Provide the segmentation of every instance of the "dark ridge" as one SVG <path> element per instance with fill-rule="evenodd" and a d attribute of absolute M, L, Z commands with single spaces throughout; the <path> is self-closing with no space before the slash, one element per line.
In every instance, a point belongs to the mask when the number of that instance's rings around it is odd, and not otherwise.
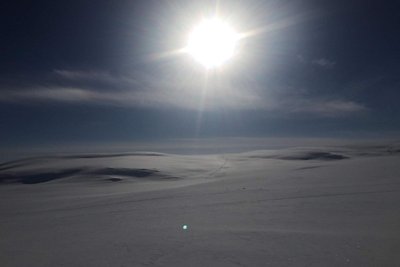
<path fill-rule="evenodd" d="M 395 148 L 397 149 L 392 148 L 387 150 L 389 151 L 388 152 L 391 154 L 395 154 L 400 153 L 400 148 Z"/>
<path fill-rule="evenodd" d="M 0 174 L 0 183 L 3 184 L 7 184 L 16 183 L 20 182 L 20 176 L 18 176 L 14 174 Z"/>
<path fill-rule="evenodd" d="M 280 155 L 268 155 L 262 156 L 264 155 L 251 156 L 251 158 L 257 158 L 272 159 L 293 160 L 327 160 L 325 161 L 332 160 L 337 160 L 348 159 L 349 157 L 343 155 L 331 153 L 329 152 L 305 152 L 300 154 L 294 155 L 286 155 L 288 156 Z"/>
<path fill-rule="evenodd" d="M 140 169 L 120 168 L 104 168 L 102 169 L 97 169 L 89 172 L 90 174 L 101 175 L 114 175 L 118 176 L 137 177 L 146 177 L 159 173 L 159 171 L 158 170 L 146 169 Z"/>
<path fill-rule="evenodd" d="M 57 159 L 84 159 L 105 158 L 109 157 L 109 158 L 129 156 L 158 156 L 156 157 L 167 156 L 162 153 L 151 152 L 145 153 L 147 152 L 133 152 L 131 153 L 120 153 L 98 154 L 81 154 L 69 155 L 59 156 L 61 155 L 48 156 L 32 157 L 9 161 L 0 163 L 0 171 L 7 170 L 28 165 L 39 161 Z"/>
<path fill-rule="evenodd" d="M 68 169 L 57 171 L 52 171 L 35 173 L 23 174 L 0 174 L 0 183 L 16 183 L 31 184 L 35 184 L 47 182 L 53 180 L 59 179 L 74 175 L 81 173 L 84 170 L 80 168 L 81 169 Z"/>
<path fill-rule="evenodd" d="M 313 169 L 322 167 L 322 165 L 318 166 L 311 166 L 298 168 L 295 170 L 302 170 Z"/>
<path fill-rule="evenodd" d="M 4 171 L 6 170 L 15 168 L 24 166 L 27 164 L 25 163 L 15 163 L 13 164 L 9 164 L 4 166 L 6 167 L 0 167 L 0 171 Z"/>
<path fill-rule="evenodd" d="M 171 176 L 161 173 L 160 171 L 153 169 L 142 169 L 120 168 L 102 168 L 104 169 L 99 169 L 93 170 L 86 173 L 93 175 L 110 176 L 117 176 L 131 178 L 145 178 L 149 180 L 177 180 L 181 178 L 177 177 Z M 114 178 L 116 177 L 113 177 L 110 179 Z"/>
<path fill-rule="evenodd" d="M 0 183 L 3 184 L 22 183 L 23 184 L 35 184 L 48 182 L 53 180 L 65 178 L 80 174 L 81 175 L 89 177 L 98 176 L 104 176 L 105 179 L 114 182 L 121 181 L 125 178 L 145 178 L 149 180 L 177 180 L 181 178 L 177 177 L 171 176 L 161 173 L 160 171 L 152 169 L 141 169 L 119 168 L 103 168 L 99 169 L 89 170 L 85 168 L 75 168 L 73 169 L 69 169 L 48 171 L 42 171 L 34 173 L 6 173 L 0 174 Z"/>
<path fill-rule="evenodd" d="M 349 157 L 338 154 L 331 153 L 327 152 L 310 152 L 302 155 L 298 155 L 288 156 L 279 157 L 280 159 L 293 160 L 337 160 L 348 159 Z"/>
<path fill-rule="evenodd" d="M 100 158 L 116 157 L 131 156 L 165 156 L 165 154 L 153 152 L 146 153 L 144 152 L 136 152 L 138 153 L 132 152 L 134 153 L 121 153 L 101 154 L 80 154 L 74 155 L 60 156 L 56 158 L 73 159 L 81 159 Z"/>
<path fill-rule="evenodd" d="M 124 179 L 120 178 L 113 177 L 106 180 L 113 182 L 118 182 L 123 180 Z"/>
<path fill-rule="evenodd" d="M 37 157 L 33 158 L 27 158 L 5 162 L 0 164 L 0 171 L 14 168 L 28 165 L 32 163 L 34 163 L 41 160 L 46 159 L 45 157 Z"/>

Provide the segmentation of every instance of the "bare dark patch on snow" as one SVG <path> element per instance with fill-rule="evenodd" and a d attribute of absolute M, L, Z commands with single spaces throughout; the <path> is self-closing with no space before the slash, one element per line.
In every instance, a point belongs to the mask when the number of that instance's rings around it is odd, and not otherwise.
<path fill-rule="evenodd" d="M 12 169 L 31 165 L 39 162 L 43 162 L 55 160 L 60 159 L 86 159 L 109 158 L 126 157 L 130 156 L 159 157 L 167 156 L 167 154 L 152 152 L 132 152 L 130 153 L 108 153 L 86 154 L 62 155 L 42 156 L 38 157 L 26 158 L 15 160 L 0 163 L 0 171 L 8 170 Z"/>
<path fill-rule="evenodd" d="M 110 178 L 107 179 L 107 180 L 112 182 L 116 182 L 123 181 L 123 179 L 122 178 L 112 177 Z"/>
<path fill-rule="evenodd" d="M 3 184 L 12 183 L 35 184 L 42 183 L 71 176 L 81 173 L 83 169 L 67 169 L 61 170 L 45 171 L 33 173 L 6 173 L 0 174 L 0 183 L 5 183 Z"/>
<path fill-rule="evenodd" d="M 317 151 L 302 151 L 300 152 L 295 152 L 279 154 L 271 155 L 251 155 L 250 158 L 260 158 L 271 159 L 292 160 L 322 160 L 326 161 L 333 160 L 338 160 L 347 159 L 350 157 L 336 153 Z"/>
<path fill-rule="evenodd" d="M 337 154 L 329 152 L 307 152 L 297 155 L 286 156 L 278 157 L 279 159 L 294 160 L 337 160 L 348 159 L 349 157 L 339 154 Z"/>
<path fill-rule="evenodd" d="M 145 169 L 123 168 L 108 168 L 90 169 L 81 167 L 79 168 L 56 170 L 44 170 L 15 173 L 0 173 L 0 183 L 3 184 L 19 183 L 26 184 L 36 184 L 48 182 L 55 180 L 77 176 L 75 182 L 83 181 L 94 180 L 100 177 L 100 178 L 114 182 L 129 179 L 143 179 L 156 181 L 169 180 L 177 180 L 181 178 L 171 176 L 154 169 Z"/>
<path fill-rule="evenodd" d="M 8 170 L 10 169 L 22 167 L 37 163 L 45 160 L 47 158 L 41 157 L 35 157 L 33 158 L 27 158 L 16 160 L 5 162 L 0 164 L 0 171 Z"/>
<path fill-rule="evenodd" d="M 166 156 L 166 154 L 153 152 L 134 152 L 132 153 L 125 153 L 99 154 L 84 154 L 72 155 L 62 156 L 59 158 L 72 159 L 82 159 L 101 158 L 112 158 L 116 157 L 135 156 L 154 156 L 158 157 L 162 156 Z"/>
<path fill-rule="evenodd" d="M 123 179 L 119 177 L 130 178 L 137 178 L 135 179 L 145 178 L 149 180 L 177 180 L 181 178 L 179 178 L 174 176 L 170 176 L 155 169 L 142 169 L 120 168 L 100 168 L 102 169 L 98 169 L 87 172 L 87 174 L 92 175 L 97 175 L 109 177 L 116 176 L 122 180 Z"/>
<path fill-rule="evenodd" d="M 295 170 L 303 170 L 314 169 L 318 168 L 323 167 L 323 165 L 319 165 L 317 166 L 310 166 L 298 168 Z"/>

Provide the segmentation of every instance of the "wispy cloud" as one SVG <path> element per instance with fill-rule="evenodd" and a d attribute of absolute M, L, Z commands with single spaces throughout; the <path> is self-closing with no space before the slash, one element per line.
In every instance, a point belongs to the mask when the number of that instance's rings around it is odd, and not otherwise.
<path fill-rule="evenodd" d="M 335 67 L 336 63 L 336 62 L 329 60 L 325 58 L 319 58 L 311 61 L 312 64 L 320 67 L 330 69 Z"/>
<path fill-rule="evenodd" d="M 135 73 L 131 76 L 125 75 L 115 75 L 108 72 L 88 71 L 54 70 L 52 74 L 52 81 L 45 85 L 33 85 L 29 87 L 10 89 L 1 89 L 0 101 L 24 102 L 41 101 L 51 101 L 104 104 L 109 105 L 117 105 L 159 108 L 171 107 L 187 109 L 196 109 L 200 108 L 210 110 L 219 108 L 248 109 L 258 109 L 264 104 L 262 99 L 249 90 L 232 86 L 228 83 L 214 82 L 208 81 L 207 85 L 204 77 L 183 75 L 172 77 L 165 75 L 154 76 L 144 73 Z"/>
<path fill-rule="evenodd" d="M 320 116 L 328 117 L 332 117 L 339 116 L 351 113 L 356 113 L 363 112 L 369 110 L 365 106 L 359 103 L 352 101 L 340 99 L 327 100 L 325 99 L 315 99 L 311 100 L 305 99 L 298 99 L 294 101 L 292 99 L 291 103 L 287 103 L 288 111 L 294 113 L 300 112 L 304 113 L 308 113 Z"/>
<path fill-rule="evenodd" d="M 312 65 L 316 66 L 320 68 L 327 69 L 332 69 L 336 66 L 336 62 L 334 61 L 323 57 L 319 58 L 312 59 L 300 54 L 298 56 L 297 54 L 297 59 L 300 63 L 308 65 Z"/>
<path fill-rule="evenodd" d="M 57 69 L 53 71 L 54 76 L 58 77 L 62 79 L 73 81 L 90 81 L 101 82 L 116 83 L 120 84 L 121 83 L 125 83 L 136 84 L 137 82 L 136 80 L 130 77 L 122 75 L 113 74 L 109 72 L 103 71 L 97 71 L 65 70 L 61 70 Z"/>
<path fill-rule="evenodd" d="M 204 77 L 186 77 L 182 75 L 178 77 L 162 76 L 156 77 L 142 73 L 136 73 L 132 76 L 122 75 L 115 75 L 108 72 L 56 70 L 52 73 L 60 80 L 46 85 L 37 85 L 30 87 L 9 90 L 1 89 L 0 101 L 27 103 L 53 101 L 69 103 L 85 103 L 122 106 L 157 108 L 176 108 L 192 110 L 200 109 L 205 110 L 227 109 L 238 110 L 258 110 L 275 111 L 283 113 L 312 113 L 318 116 L 337 116 L 365 111 L 366 107 L 360 103 L 344 99 L 306 98 L 300 95 L 287 95 L 265 88 L 259 88 L 252 83 L 240 84 L 233 82 L 209 79 L 206 84 Z"/>
<path fill-rule="evenodd" d="M 202 97 L 200 92 L 191 92 L 187 90 L 176 88 L 172 90 L 155 88 L 148 90 L 141 89 L 137 90 L 129 90 L 117 92 L 107 91 L 98 91 L 86 88 L 60 87 L 39 87 L 35 88 L 14 90 L 3 90 L 0 96 L 0 101 L 7 102 L 30 103 L 49 101 L 53 101 L 71 103 L 84 103 L 140 107 L 163 108 L 172 107 L 186 109 L 197 109 L 201 106 L 202 109 L 211 110 L 218 108 L 241 109 L 256 109 L 262 106 L 262 101 L 253 95 L 249 95 L 236 93 L 230 93 L 224 96 L 222 93 Z M 200 103 L 200 99 L 203 99 L 204 103 Z"/>

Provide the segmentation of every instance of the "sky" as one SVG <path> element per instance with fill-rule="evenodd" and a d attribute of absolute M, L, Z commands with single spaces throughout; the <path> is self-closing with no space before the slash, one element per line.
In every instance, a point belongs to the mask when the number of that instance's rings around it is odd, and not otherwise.
<path fill-rule="evenodd" d="M 303 137 L 355 138 L 370 137 L 397 137 L 400 129 L 400 67 L 400 17 L 398 13 L 400 6 L 396 1 L 321 1 L 314 0 L 282 1 L 151 1 L 104 0 L 90 1 L 18 1 L 2 1 L 0 7 L 0 147 L 7 148 L 64 144 L 128 142 L 155 142 L 172 138 Z M 189 32 L 202 19 L 217 15 L 246 37 L 239 41 L 234 57 L 221 67 L 207 70 L 188 55 L 177 51 L 185 45 Z"/>

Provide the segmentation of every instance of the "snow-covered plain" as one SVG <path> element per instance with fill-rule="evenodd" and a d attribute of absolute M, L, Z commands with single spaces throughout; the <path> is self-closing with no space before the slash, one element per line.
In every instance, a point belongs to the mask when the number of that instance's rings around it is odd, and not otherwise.
<path fill-rule="evenodd" d="M 300 148 L 256 151 L 216 155 L 178 155 L 144 152 L 113 154 L 62 155 L 24 159 L 0 164 L 0 266 L 256 266 L 400 266 L 400 149 L 388 146 L 374 147 Z"/>

